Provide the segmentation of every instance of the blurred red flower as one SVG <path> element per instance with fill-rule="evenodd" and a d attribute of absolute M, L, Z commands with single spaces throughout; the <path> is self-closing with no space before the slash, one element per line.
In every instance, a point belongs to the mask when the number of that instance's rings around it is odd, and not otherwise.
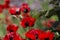
<path fill-rule="evenodd" d="M 10 6 L 9 7 L 10 0 L 4 0 L 5 3 L 3 4 L 5 9 L 9 8 Z"/>
<path fill-rule="evenodd" d="M 3 4 L 4 8 L 4 9 L 8 9 L 10 7 L 9 4 Z"/>
<path fill-rule="evenodd" d="M 52 27 L 52 24 L 56 21 L 51 19 L 47 21 L 42 21 L 42 23 L 43 25 L 48 27 Z"/>
<path fill-rule="evenodd" d="M 12 24 L 7 26 L 7 31 L 12 32 L 16 32 L 18 30 L 18 26 L 16 24 Z"/>
<path fill-rule="evenodd" d="M 4 0 L 5 4 L 9 4 L 10 2 L 10 0 Z"/>
<path fill-rule="evenodd" d="M 47 32 L 43 32 L 43 33 L 39 35 L 40 40 L 53 40 L 54 36 L 54 33 L 49 31 Z"/>
<path fill-rule="evenodd" d="M 27 26 L 31 26 L 30 27 L 34 25 L 35 21 L 35 18 L 29 17 L 25 17 L 25 19 L 24 17 L 20 23 L 22 27 L 26 28 Z"/>
<path fill-rule="evenodd" d="M 36 29 L 32 29 L 30 30 L 25 34 L 28 39 L 31 40 L 53 40 L 54 36 L 54 33 L 49 31 L 46 32 L 42 30 Z"/>
<path fill-rule="evenodd" d="M 4 9 L 3 5 L 0 4 L 0 13 L 4 12 L 3 11 L 3 7 Z"/>
<path fill-rule="evenodd" d="M 4 40 L 24 40 L 20 37 L 21 36 L 16 33 L 12 32 L 10 34 L 9 32 L 6 36 L 5 34 Z"/>
<path fill-rule="evenodd" d="M 13 15 L 19 15 L 20 13 L 20 9 L 15 7 L 13 7 L 9 9 L 10 14 Z"/>
<path fill-rule="evenodd" d="M 27 3 L 23 3 L 21 7 L 21 12 L 22 10 L 23 15 L 28 15 L 29 11 L 30 13 L 30 8 Z"/>
<path fill-rule="evenodd" d="M 37 29 L 33 29 L 29 30 L 26 34 L 26 37 L 30 40 L 40 40 L 39 37 L 39 35 L 44 31 Z"/>
<path fill-rule="evenodd" d="M 55 21 L 56 20 L 51 20 L 53 19 L 49 20 L 48 19 L 47 26 L 49 27 L 53 26 L 52 25 Z"/>

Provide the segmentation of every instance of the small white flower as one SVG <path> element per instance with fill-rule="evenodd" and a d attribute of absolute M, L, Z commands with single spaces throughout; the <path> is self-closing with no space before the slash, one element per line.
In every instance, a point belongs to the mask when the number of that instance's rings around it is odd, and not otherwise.
<path fill-rule="evenodd" d="M 58 32 L 54 33 L 59 36 L 59 33 Z"/>

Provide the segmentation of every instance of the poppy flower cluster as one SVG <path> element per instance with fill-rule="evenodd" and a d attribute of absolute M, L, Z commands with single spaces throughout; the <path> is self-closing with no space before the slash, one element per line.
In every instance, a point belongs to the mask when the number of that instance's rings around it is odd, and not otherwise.
<path fill-rule="evenodd" d="M 36 29 L 32 29 L 30 30 L 26 33 L 26 37 L 30 40 L 53 40 L 54 38 L 54 33 L 49 31 L 47 32 L 40 30 Z"/>
<path fill-rule="evenodd" d="M 12 7 L 9 9 L 10 14 L 13 15 L 18 15 L 22 13 L 23 16 L 29 15 L 27 14 L 30 12 L 30 8 L 27 3 L 23 3 L 20 8 Z"/>
<path fill-rule="evenodd" d="M 39 34 L 43 32 L 44 31 L 42 31 L 38 29 L 32 29 L 30 30 L 25 34 L 28 39 L 31 40 L 39 40 Z"/>
<path fill-rule="evenodd" d="M 23 40 L 21 36 L 20 38 L 20 35 L 15 32 L 18 30 L 18 26 L 15 24 L 10 24 L 12 25 L 8 25 L 7 28 L 8 33 L 5 35 L 4 40 Z"/>
<path fill-rule="evenodd" d="M 25 28 L 29 26 L 32 27 L 33 26 L 35 22 L 35 18 L 33 18 L 29 15 L 30 9 L 30 8 L 27 3 L 24 3 L 22 4 L 20 9 L 22 14 L 20 15 L 23 17 L 20 23 L 23 28 Z"/>
<path fill-rule="evenodd" d="M 4 0 L 4 4 L 3 5 L 0 5 L 0 13 L 3 12 L 3 9 L 9 9 L 9 12 L 12 15 L 18 16 L 21 15 L 22 16 L 22 19 L 21 19 L 20 24 L 23 28 L 26 28 L 29 27 L 30 29 L 27 32 L 25 32 L 25 35 L 28 40 L 54 40 L 54 37 L 55 37 L 54 33 L 49 30 L 49 31 L 44 31 L 44 30 L 41 30 L 36 28 L 36 29 L 32 27 L 34 26 L 35 22 L 37 20 L 30 15 L 30 8 L 29 5 L 26 3 L 21 4 L 21 6 L 18 8 L 17 7 L 10 7 L 9 3 L 10 4 L 10 0 Z M 3 40 L 26 40 L 24 39 L 17 33 L 18 28 L 20 28 L 16 24 L 11 24 L 9 21 L 10 19 L 8 19 L 8 15 L 6 19 L 8 25 L 6 29 L 7 30 L 7 34 L 5 35 Z M 57 25 L 57 24 L 60 24 L 59 22 L 56 22 L 54 20 L 48 20 L 47 23 L 46 22 L 43 23 L 44 26 L 48 26 L 50 28 L 51 27 L 52 28 L 52 25 L 53 25 L 53 27 L 57 28 L 55 26 L 55 24 Z M 59 31 L 60 30 L 60 25 L 58 25 L 58 28 L 57 29 L 59 29 L 59 30 L 56 31 L 60 33 L 60 31 Z M 54 24 L 53 24 L 54 23 Z M 60 39 L 59 40 L 60 40 Z"/>

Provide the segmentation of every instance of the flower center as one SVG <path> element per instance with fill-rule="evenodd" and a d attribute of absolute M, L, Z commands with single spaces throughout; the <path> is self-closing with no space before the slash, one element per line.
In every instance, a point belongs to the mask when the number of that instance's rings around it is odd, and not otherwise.
<path fill-rule="evenodd" d="M 38 40 L 38 34 L 35 35 L 36 39 L 37 40 Z"/>
<path fill-rule="evenodd" d="M 49 40 L 49 38 L 45 38 L 45 40 Z"/>
<path fill-rule="evenodd" d="M 27 13 L 28 11 L 28 9 L 24 9 L 24 13 Z"/>
<path fill-rule="evenodd" d="M 13 37 L 10 37 L 10 40 L 13 40 Z"/>
<path fill-rule="evenodd" d="M 26 21 L 25 26 L 29 26 L 29 23 L 27 22 Z"/>
<path fill-rule="evenodd" d="M 19 14 L 18 10 L 17 12 L 16 10 L 16 14 Z"/>
<path fill-rule="evenodd" d="M 30 38 L 28 38 L 28 40 L 33 40 Z"/>
<path fill-rule="evenodd" d="M 10 32 L 13 32 L 13 30 L 10 30 Z"/>

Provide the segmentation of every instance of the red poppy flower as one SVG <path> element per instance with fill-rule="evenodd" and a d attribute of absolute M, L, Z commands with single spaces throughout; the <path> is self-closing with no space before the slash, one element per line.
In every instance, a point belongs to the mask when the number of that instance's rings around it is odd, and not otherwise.
<path fill-rule="evenodd" d="M 10 6 L 9 7 L 10 0 L 4 0 L 5 4 L 4 2 L 4 8 L 9 8 Z"/>
<path fill-rule="evenodd" d="M 35 21 L 35 19 L 31 17 L 26 17 L 24 18 L 23 18 L 20 24 L 22 25 L 22 27 L 26 28 L 27 26 L 31 26 L 30 27 L 34 25 Z"/>
<path fill-rule="evenodd" d="M 3 12 L 3 5 L 0 5 L 0 13 Z"/>
<path fill-rule="evenodd" d="M 4 40 L 24 40 L 20 37 L 21 36 L 16 33 L 12 32 L 10 34 L 9 32 L 6 36 L 5 34 Z"/>
<path fill-rule="evenodd" d="M 50 32 L 43 32 L 43 33 L 39 35 L 40 40 L 53 40 L 54 36 L 54 33 Z"/>
<path fill-rule="evenodd" d="M 40 34 L 44 31 L 42 31 L 38 29 L 33 29 L 29 30 L 26 34 L 26 37 L 30 40 L 39 40 L 39 34 Z"/>
<path fill-rule="evenodd" d="M 30 12 L 30 8 L 27 3 L 23 3 L 21 9 L 21 10 L 23 13 L 24 14 L 28 14 Z"/>
<path fill-rule="evenodd" d="M 9 8 L 10 7 L 9 4 L 5 4 L 3 5 L 5 9 Z"/>
<path fill-rule="evenodd" d="M 9 4 L 10 2 L 10 0 L 4 0 L 5 4 Z"/>
<path fill-rule="evenodd" d="M 48 20 L 47 26 L 50 27 L 51 27 L 54 22 L 56 21 L 54 20 Z"/>
<path fill-rule="evenodd" d="M 54 20 L 50 20 L 52 19 L 48 20 L 47 22 L 43 21 L 43 25 L 49 27 L 53 26 L 51 25 L 56 21 Z"/>
<path fill-rule="evenodd" d="M 12 24 L 7 26 L 7 31 L 12 32 L 16 32 L 18 30 L 18 26 L 16 24 Z"/>
<path fill-rule="evenodd" d="M 10 14 L 13 15 L 19 15 L 20 13 L 20 9 L 15 7 L 13 7 L 9 9 Z"/>

